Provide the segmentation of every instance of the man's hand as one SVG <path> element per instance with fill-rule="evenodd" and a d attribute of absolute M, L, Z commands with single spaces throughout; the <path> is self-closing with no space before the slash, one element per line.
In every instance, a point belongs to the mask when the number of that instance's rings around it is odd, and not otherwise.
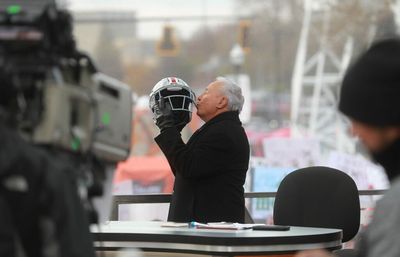
<path fill-rule="evenodd" d="M 166 128 L 175 127 L 175 124 L 173 115 L 169 101 L 165 101 L 164 98 L 160 98 L 156 105 L 154 106 L 154 110 L 153 110 L 155 122 L 157 126 L 160 130 L 160 132 L 163 132 Z"/>

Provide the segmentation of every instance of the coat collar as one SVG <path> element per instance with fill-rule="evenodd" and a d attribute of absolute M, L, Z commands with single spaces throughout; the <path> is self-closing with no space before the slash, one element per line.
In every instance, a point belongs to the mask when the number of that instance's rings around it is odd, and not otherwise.
<path fill-rule="evenodd" d="M 239 117 L 239 112 L 237 111 L 226 111 L 228 112 L 224 112 L 214 117 L 203 125 L 203 126 L 207 126 L 207 125 L 211 124 L 224 120 L 232 120 L 240 123 L 241 124 Z"/>
<path fill-rule="evenodd" d="M 212 124 L 217 123 L 224 120 L 233 120 L 234 122 L 238 122 L 241 126 L 240 118 L 239 120 L 239 115 L 238 111 L 229 111 L 222 113 L 214 117 L 210 120 L 204 124 L 196 131 L 194 133 L 191 137 L 187 143 L 187 145 L 189 145 L 197 140 L 195 139 L 199 137 L 197 136 L 206 128 Z"/>

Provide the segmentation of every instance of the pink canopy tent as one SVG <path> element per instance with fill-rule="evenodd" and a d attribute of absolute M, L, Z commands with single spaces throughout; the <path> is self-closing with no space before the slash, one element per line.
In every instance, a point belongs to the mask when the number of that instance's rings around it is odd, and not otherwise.
<path fill-rule="evenodd" d="M 133 180 L 140 183 L 143 186 L 147 186 L 157 182 L 163 181 L 164 183 L 163 193 L 172 193 L 174 177 L 168 162 L 164 156 L 132 156 L 125 161 L 118 164 L 114 178 L 114 183 L 119 183 L 128 180 Z"/>

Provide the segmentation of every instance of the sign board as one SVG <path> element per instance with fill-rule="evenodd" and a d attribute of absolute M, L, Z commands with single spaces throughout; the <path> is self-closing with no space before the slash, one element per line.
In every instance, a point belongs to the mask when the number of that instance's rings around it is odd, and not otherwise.
<path fill-rule="evenodd" d="M 266 163 L 270 166 L 275 167 L 288 167 L 301 168 L 318 165 L 321 163 L 320 152 L 320 145 L 317 139 L 310 138 L 265 138 L 263 141 L 263 147 L 265 158 Z"/>

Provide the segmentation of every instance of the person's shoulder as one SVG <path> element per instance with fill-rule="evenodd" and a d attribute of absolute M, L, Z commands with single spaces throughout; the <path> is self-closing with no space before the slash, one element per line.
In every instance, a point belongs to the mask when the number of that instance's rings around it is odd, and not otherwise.
<path fill-rule="evenodd" d="M 400 175 L 399 177 L 392 181 L 390 188 L 387 191 L 384 196 L 383 198 L 382 196 L 382 201 L 386 199 L 397 199 L 399 202 L 399 206 L 400 204 Z"/>
<path fill-rule="evenodd" d="M 400 180 L 398 179 L 393 181 L 391 187 L 382 198 L 378 200 L 374 209 L 372 220 L 364 234 L 368 250 L 370 256 L 399 256 L 399 252 L 400 248 L 398 246 L 400 242 L 399 232 L 400 216 Z"/>
<path fill-rule="evenodd" d="M 392 183 L 391 187 L 392 189 L 395 188 L 396 190 L 400 190 L 400 176 L 398 176 Z"/>
<path fill-rule="evenodd" d="M 391 212 L 397 209 L 400 214 L 400 178 L 397 178 L 397 179 L 393 181 L 390 187 L 384 195 L 377 201 L 375 211 L 379 213 L 384 212 Z M 382 218 L 386 217 L 382 214 Z"/>

